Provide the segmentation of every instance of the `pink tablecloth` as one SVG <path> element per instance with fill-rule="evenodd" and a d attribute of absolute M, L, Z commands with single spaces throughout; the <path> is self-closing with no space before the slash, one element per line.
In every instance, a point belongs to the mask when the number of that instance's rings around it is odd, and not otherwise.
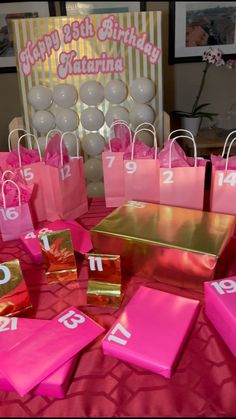
<path fill-rule="evenodd" d="M 200 314 L 181 357 L 176 370 L 171 380 L 117 360 L 102 354 L 99 338 L 81 353 L 74 377 L 65 399 L 59 400 L 51 398 L 36 396 L 29 394 L 22 398 L 15 393 L 0 392 L 0 417 L 11 417 L 142 417 L 215 417 L 236 416 L 236 360 L 206 318 L 202 307 Z M 34 266 L 19 241 L 5 243 L 0 243 L 1 248 L 0 261 L 5 261 L 14 258 L 20 259 L 33 303 L 33 309 L 28 316 L 44 319 L 49 319 L 53 317 L 63 309 L 71 305 L 75 305 L 98 320 L 105 327 L 111 326 L 119 311 L 85 306 L 86 290 L 85 270 L 81 264 L 79 287 L 71 284 L 63 285 L 48 285 L 45 279 L 41 268 Z M 105 206 L 103 199 L 96 199 L 91 202 L 89 212 L 79 220 L 85 227 L 90 228 L 110 212 Z M 141 283 L 157 289 L 161 286 L 150 278 L 144 280 L 138 277 L 128 278 L 128 287 L 123 304 L 125 304 Z M 233 263 L 229 268 L 229 274 L 236 273 Z M 236 247 L 233 243 L 232 248 L 232 255 Z M 162 288 L 168 291 L 168 286 Z"/>

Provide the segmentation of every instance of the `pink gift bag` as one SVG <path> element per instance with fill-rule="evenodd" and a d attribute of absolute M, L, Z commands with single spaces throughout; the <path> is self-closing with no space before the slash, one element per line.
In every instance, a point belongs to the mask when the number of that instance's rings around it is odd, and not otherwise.
<path fill-rule="evenodd" d="M 127 141 L 131 146 L 132 140 L 132 134 L 130 128 L 126 122 L 121 120 L 117 120 L 112 123 L 110 128 L 110 132 L 112 132 L 112 128 L 119 127 L 125 127 L 127 132 L 124 132 L 124 129 L 120 130 L 125 136 L 125 138 L 116 138 L 116 143 L 120 142 L 119 148 L 117 147 L 119 151 L 113 150 L 113 148 L 110 134 L 108 142 L 109 146 L 109 150 L 103 152 L 102 155 L 103 169 L 104 183 L 105 197 L 106 207 L 117 207 L 121 205 L 125 202 L 124 175 L 124 161 L 123 163 L 125 148 L 126 150 Z M 127 134 L 128 134 L 128 138 L 126 139 Z M 115 131 L 115 137 L 117 132 Z M 124 145 L 122 148 L 122 144 Z"/>
<path fill-rule="evenodd" d="M 200 159 L 197 158 L 197 153 L 196 144 L 193 137 L 191 136 L 180 135 L 166 142 L 164 148 L 159 154 L 160 164 L 160 204 L 203 210 L 204 196 L 205 175 L 206 167 L 206 160 Z M 194 159 L 185 156 L 185 154 L 181 147 L 175 142 L 178 138 L 184 138 L 189 139 L 193 142 L 194 148 Z M 167 165 L 162 163 L 165 162 L 167 156 L 168 161 Z M 172 157 L 173 148 L 175 149 Z"/>
<path fill-rule="evenodd" d="M 92 244 L 89 231 L 73 220 L 61 221 L 63 220 L 56 220 L 58 221 L 48 223 L 42 228 L 35 231 L 32 231 L 26 234 L 21 235 L 20 238 L 25 248 L 32 258 L 37 265 L 43 263 L 43 258 L 38 239 L 38 234 L 42 234 L 51 231 L 59 231 L 67 229 L 70 229 L 73 246 L 74 250 L 79 253 L 84 254 L 88 252 L 93 248 Z"/>
<path fill-rule="evenodd" d="M 6 317 L 0 316 L 0 325 L 1 343 L 0 352 L 9 350 L 17 343 L 24 339 L 34 331 L 40 329 L 40 327 L 45 325 L 49 320 L 27 319 L 29 318 Z M 64 398 L 78 358 L 79 356 L 75 355 L 52 374 L 47 377 L 37 386 L 33 390 L 33 394 L 49 397 L 60 398 Z M 13 387 L 0 372 L 0 391 L 14 391 Z M 25 365 L 26 369 L 27 365 Z"/>
<path fill-rule="evenodd" d="M 159 162 L 157 158 L 157 142 L 155 128 L 153 127 L 154 131 L 148 128 L 141 128 L 135 131 L 131 148 L 131 155 L 129 159 L 125 156 L 124 165 L 125 200 L 135 200 L 155 203 L 159 203 Z M 142 131 L 152 132 L 154 139 L 154 148 L 150 148 L 148 147 L 140 141 L 139 142 L 135 157 L 135 150 L 137 135 Z"/>
<path fill-rule="evenodd" d="M 23 396 L 48 376 L 54 372 L 72 357 L 104 331 L 104 329 L 83 313 L 71 306 L 39 329 L 33 332 L 25 339 L 17 343 L 9 351 L 2 351 L 2 358 L 6 361 L 0 365 L 0 370 L 9 382 L 20 395 Z"/>
<path fill-rule="evenodd" d="M 207 316 L 216 329 L 223 339 L 235 357 L 236 357 L 236 277 L 230 277 L 211 282 L 204 282 L 205 312 Z"/>
<path fill-rule="evenodd" d="M 217 212 L 229 214 L 236 215 L 236 156 L 229 157 L 232 146 L 236 139 L 236 136 L 232 139 L 229 145 L 227 153 L 226 158 L 223 157 L 225 152 L 226 147 L 229 136 L 228 136 L 225 142 L 224 148 L 221 156 L 211 156 L 212 166 L 211 186 L 210 199 L 210 211 Z M 229 134 L 232 135 L 236 130 Z"/>
<path fill-rule="evenodd" d="M 45 164 L 42 160 L 39 144 L 35 135 L 31 134 L 25 134 L 20 137 L 18 141 L 17 152 L 17 157 L 18 157 L 15 167 L 19 167 L 23 177 L 29 185 L 34 185 L 34 188 L 32 198 L 32 212 L 33 218 L 37 223 L 46 220 L 46 216 L 44 200 L 44 183 L 43 183 L 45 175 Z M 38 153 L 36 153 L 36 150 L 28 150 L 24 148 L 20 145 L 22 139 L 27 136 L 33 137 L 37 145 Z M 23 152 L 25 155 L 24 161 L 22 161 L 23 157 Z"/>
<path fill-rule="evenodd" d="M 44 192 L 46 213 L 48 221 L 54 221 L 58 219 L 76 219 L 88 211 L 88 204 L 85 180 L 83 158 L 79 154 L 79 144 L 78 139 L 75 134 L 71 132 L 64 132 L 61 138 L 57 137 L 53 137 L 49 143 L 46 150 L 45 155 L 46 168 L 45 175 Z M 72 133 L 75 137 L 77 148 L 77 157 L 70 157 L 63 152 L 64 142 L 64 136 L 68 133 Z M 55 154 L 47 159 L 47 154 L 51 145 L 55 146 Z"/>
<path fill-rule="evenodd" d="M 123 311 L 102 341 L 103 352 L 107 355 L 110 355 L 162 375 L 165 377 L 170 378 L 176 365 L 178 358 L 198 312 L 199 308 L 199 301 L 186 298 L 142 286 L 140 286 L 138 290 L 126 306 Z"/>
<path fill-rule="evenodd" d="M 7 241 L 11 240 L 18 239 L 22 233 L 26 233 L 30 231 L 34 228 L 33 225 L 31 213 L 29 206 L 29 201 L 25 202 L 22 202 L 21 194 L 20 189 L 16 182 L 12 180 L 8 179 L 8 180 L 3 181 L 1 188 L 1 194 L 3 205 L 0 209 L 0 229 L 2 236 L 2 240 Z M 8 193 L 5 192 L 5 185 L 9 184 L 13 185 L 13 188 L 16 188 L 18 196 L 16 204 L 12 199 L 12 190 L 9 190 Z M 11 197 L 8 200 L 7 194 Z"/>

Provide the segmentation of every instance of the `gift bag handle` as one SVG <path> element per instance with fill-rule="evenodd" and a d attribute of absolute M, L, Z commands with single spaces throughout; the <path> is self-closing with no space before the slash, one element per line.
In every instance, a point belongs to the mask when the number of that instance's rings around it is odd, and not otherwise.
<path fill-rule="evenodd" d="M 226 138 L 225 142 L 224 143 L 223 150 L 221 156 L 221 157 L 225 157 L 224 156 L 226 149 L 227 143 L 232 134 L 235 134 L 236 132 L 236 130 L 232 130 L 234 131 L 230 132 Z"/>
<path fill-rule="evenodd" d="M 137 135 L 139 133 L 143 131 L 147 131 L 152 133 L 154 137 L 154 146 L 155 150 L 154 157 L 155 161 L 157 158 L 157 145 L 156 132 L 148 128 L 142 128 L 139 130 L 135 131 L 131 148 L 131 160 L 134 160 L 134 147 Z"/>
<path fill-rule="evenodd" d="M 11 144 L 11 136 L 14 132 L 19 131 L 24 131 L 22 132 L 27 133 L 27 131 L 25 129 L 21 128 L 16 128 L 12 130 L 11 130 L 8 136 L 8 147 L 9 151 L 12 151 Z"/>
<path fill-rule="evenodd" d="M 49 136 L 52 132 L 56 132 L 60 134 L 61 135 L 62 135 L 62 131 L 58 129 L 52 129 L 47 133 L 46 138 L 45 145 L 47 148 L 49 137 Z"/>
<path fill-rule="evenodd" d="M 2 181 L 6 180 L 4 178 L 7 173 L 9 173 L 13 175 L 14 175 L 14 172 L 8 169 L 6 170 L 2 173 L 1 181 Z"/>
<path fill-rule="evenodd" d="M 22 164 L 20 150 L 20 143 L 23 137 L 28 136 L 26 135 L 33 137 L 35 141 L 37 146 L 40 159 L 40 161 L 42 161 L 42 157 L 41 152 L 38 141 L 35 135 L 34 134 L 30 134 L 26 133 L 28 134 L 24 134 L 19 138 L 18 143 L 18 153 L 19 165 L 21 169 Z"/>
<path fill-rule="evenodd" d="M 110 129 L 110 133 L 111 131 L 111 130 L 114 126 L 119 124 L 122 125 L 126 126 L 128 128 L 130 140 L 130 144 L 132 147 L 132 135 L 131 130 L 127 122 L 123 120 L 116 120 L 111 124 Z M 109 147 L 109 151 L 112 152 L 111 145 L 111 141 L 110 134 L 108 140 Z"/>
<path fill-rule="evenodd" d="M 194 152 L 194 167 L 197 167 L 197 150 L 195 141 L 193 137 L 185 136 L 182 135 L 175 137 L 172 139 L 171 140 L 169 154 L 169 167 L 171 170 L 172 151 L 172 146 L 175 140 L 177 140 L 179 138 L 185 138 L 189 139 L 193 142 Z"/>
<path fill-rule="evenodd" d="M 171 138 L 172 134 L 177 133 L 179 133 L 181 131 L 185 133 L 189 134 L 188 139 L 190 135 L 191 138 L 195 139 L 194 138 L 194 137 L 192 133 L 191 132 L 191 131 L 184 129 L 177 129 L 172 131 L 171 131 L 169 135 L 168 134 L 168 139 L 167 139 L 168 141 L 172 139 Z"/>
<path fill-rule="evenodd" d="M 19 202 L 18 206 L 21 206 L 21 194 L 19 186 L 12 180 L 10 179 L 6 179 L 8 180 L 4 180 L 2 184 L 2 193 L 3 207 L 6 208 L 6 200 L 5 195 L 4 188 L 6 184 L 6 183 L 10 183 L 14 185 L 16 188 L 18 192 L 18 198 Z"/>
<path fill-rule="evenodd" d="M 70 131 L 67 131 L 63 133 L 61 137 L 60 144 L 60 155 L 61 163 L 61 167 L 63 167 L 63 155 L 62 150 L 63 152 L 62 148 L 64 140 L 64 136 L 69 133 L 73 135 L 74 135 L 76 143 L 76 156 L 78 159 L 79 155 L 79 141 L 78 137 L 75 133 Z"/>
<path fill-rule="evenodd" d="M 152 128 L 154 133 L 156 134 L 156 130 L 154 125 L 148 122 L 144 122 L 142 123 L 141 123 L 136 127 L 135 132 L 141 129 L 142 127 L 145 128 L 145 126 L 151 127 Z"/>
<path fill-rule="evenodd" d="M 232 139 L 229 145 L 226 157 L 225 167 L 225 171 L 229 170 L 228 169 L 228 166 L 229 156 L 232 146 L 236 139 L 236 137 L 234 137 L 233 140 Z M 234 131 L 231 133 L 232 134 Z"/>

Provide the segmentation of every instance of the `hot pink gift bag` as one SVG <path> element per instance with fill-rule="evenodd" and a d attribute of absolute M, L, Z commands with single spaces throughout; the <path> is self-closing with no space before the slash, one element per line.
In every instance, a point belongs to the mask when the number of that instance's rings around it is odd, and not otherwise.
<path fill-rule="evenodd" d="M 7 241 L 11 240 L 18 239 L 22 233 L 26 233 L 30 231 L 34 228 L 33 225 L 31 213 L 29 206 L 29 200 L 31 195 L 31 191 L 25 191 L 25 193 L 22 197 L 20 187 L 12 180 L 8 179 L 3 182 L 1 188 L 1 194 L 2 206 L 0 209 L 0 228 L 2 236 L 2 241 Z M 11 185 L 14 187 L 9 188 L 6 191 L 6 186 Z"/>
<path fill-rule="evenodd" d="M 229 157 L 232 146 L 236 139 L 236 136 L 232 139 L 229 145 L 227 153 L 226 158 L 223 157 L 226 149 L 226 146 L 230 136 L 236 132 L 236 131 L 232 131 L 227 137 L 224 145 L 223 151 L 221 156 L 217 156 L 211 155 L 212 167 L 211 185 L 210 198 L 210 211 L 217 212 L 229 214 L 236 215 L 236 156 Z"/>
<path fill-rule="evenodd" d="M 106 207 L 117 207 L 121 205 L 125 202 L 124 175 L 124 167 L 123 163 L 124 153 L 126 149 L 127 145 L 132 144 L 132 134 L 130 128 L 126 122 L 121 120 L 117 120 L 112 123 L 110 128 L 110 132 L 112 132 L 112 128 L 119 128 L 119 130 L 115 130 L 115 138 L 111 141 L 111 134 L 108 141 L 109 149 L 102 153 L 103 170 L 104 182 L 105 197 Z M 120 129 L 122 126 L 125 129 Z"/>
<path fill-rule="evenodd" d="M 181 351 L 188 335 L 199 311 L 199 301 L 194 300 L 182 297 L 147 287 L 140 286 L 102 341 L 103 352 L 106 354 L 147 369 L 164 376 L 170 379 Z"/>
<path fill-rule="evenodd" d="M 125 194 L 126 200 L 135 200 L 155 203 L 159 203 L 159 161 L 157 158 L 158 149 L 157 148 L 157 142 L 155 129 L 153 126 L 153 130 L 144 127 L 135 131 L 131 148 L 131 153 L 126 153 L 124 157 L 124 172 Z M 146 131 L 152 133 L 154 137 L 154 148 L 147 147 L 146 145 L 139 141 L 135 156 L 135 149 L 137 136 L 141 131 Z"/>
<path fill-rule="evenodd" d="M 181 135 L 167 141 L 166 140 L 164 147 L 159 154 L 160 166 L 160 203 L 168 205 L 203 210 L 204 196 L 205 175 L 206 167 L 206 160 L 200 159 L 197 158 L 197 153 L 196 144 L 193 137 L 189 135 Z M 185 138 L 191 140 L 194 146 L 194 158 L 188 157 L 185 154 L 182 148 L 175 142 L 179 138 Z"/>
<path fill-rule="evenodd" d="M 5 361 L 0 366 L 0 370 L 6 378 L 19 394 L 23 396 L 43 380 L 50 374 L 60 367 L 89 343 L 102 333 L 104 329 L 83 313 L 73 307 L 70 307 L 46 324 L 26 338 L 13 346 L 10 350 L 2 352 L 2 357 Z"/>
<path fill-rule="evenodd" d="M 0 316 L 0 328 L 1 342 L 0 351 L 7 351 L 13 347 L 18 342 L 24 339 L 33 332 L 51 320 L 43 320 L 13 317 L 9 318 L 9 317 Z M 76 355 L 59 368 L 52 374 L 47 377 L 37 386 L 33 390 L 33 394 L 49 397 L 60 398 L 66 397 L 65 396 L 68 386 L 77 361 L 78 356 Z M 0 390 L 5 391 L 14 391 L 13 387 L 0 372 Z M 26 369 L 27 365 L 25 365 Z"/>
<path fill-rule="evenodd" d="M 45 153 L 45 160 L 46 166 L 44 188 L 44 195 L 46 211 L 46 217 L 48 221 L 54 221 L 58 219 L 76 219 L 88 211 L 88 204 L 85 179 L 83 160 L 82 156 L 79 156 L 79 143 L 75 134 L 71 132 L 64 132 L 61 138 L 57 135 L 53 136 L 47 146 Z M 72 133 L 75 137 L 77 148 L 77 157 L 69 157 L 68 152 L 64 144 L 64 136 L 68 133 Z"/>
<path fill-rule="evenodd" d="M 19 138 L 16 152 L 12 152 L 8 159 L 8 164 L 15 169 L 19 168 L 24 178 L 29 185 L 34 185 L 34 188 L 32 198 L 32 204 L 33 218 L 37 223 L 46 219 L 45 207 L 44 202 L 43 180 L 45 175 L 45 164 L 42 159 L 40 148 L 36 137 L 32 134 L 24 134 Z M 25 136 L 29 136 L 35 139 L 38 150 L 30 150 L 26 148 L 21 146 L 21 141 Z"/>

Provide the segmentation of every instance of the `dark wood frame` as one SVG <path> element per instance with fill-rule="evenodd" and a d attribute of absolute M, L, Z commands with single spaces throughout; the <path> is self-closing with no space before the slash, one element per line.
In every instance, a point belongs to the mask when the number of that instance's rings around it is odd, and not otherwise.
<path fill-rule="evenodd" d="M 16 68 L 16 66 L 9 66 L 7 67 L 0 67 L 0 73 L 13 73 L 17 71 Z M 55 6 L 54 1 L 47 1 L 49 10 L 49 14 L 50 16 L 54 16 L 56 15 L 55 10 Z M 5 3 L 12 3 L 12 1 L 6 0 L 2 2 Z M 22 2 L 18 0 L 18 3 Z M 0 2 L 0 6 L 1 8 L 1 4 Z"/>
<path fill-rule="evenodd" d="M 66 12 L 66 1 L 60 1 L 60 8 L 61 14 L 62 16 L 66 16 L 67 15 Z M 140 11 L 146 11 L 146 1 L 142 1 L 138 3 L 140 3 Z"/>
<path fill-rule="evenodd" d="M 175 30 L 176 32 L 175 23 L 175 14 L 177 1 L 170 1 L 169 4 L 169 64 L 187 63 L 198 62 L 202 62 L 202 56 L 182 57 L 175 57 Z M 223 54 L 224 61 L 225 60 L 232 59 L 236 59 L 236 54 Z"/>

